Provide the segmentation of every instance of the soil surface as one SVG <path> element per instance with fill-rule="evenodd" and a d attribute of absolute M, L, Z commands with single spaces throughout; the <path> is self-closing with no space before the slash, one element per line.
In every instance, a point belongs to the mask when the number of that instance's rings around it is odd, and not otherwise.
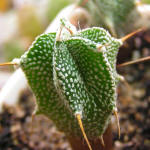
<path fill-rule="evenodd" d="M 116 122 L 114 117 L 112 117 L 113 127 L 114 144 L 115 150 L 150 150 L 150 89 L 150 61 L 146 62 L 123 67 L 118 69 L 118 72 L 123 75 L 127 82 L 121 82 L 118 87 L 118 112 L 120 120 L 121 132 L 121 136 L 119 140 L 118 135 L 116 126 Z M 34 117 L 32 122 L 32 113 L 34 109 L 35 103 L 35 99 L 30 91 L 26 90 L 21 94 L 19 103 L 16 107 L 8 108 L 6 105 L 4 112 L 0 116 L 0 150 L 72 150 L 64 134 L 58 131 L 57 130 L 52 122 L 43 116 L 38 116 Z M 120 51 L 118 58 L 118 64 L 127 61 L 136 59 L 150 55 L 150 31 L 139 33 L 139 34 L 128 41 Z"/>

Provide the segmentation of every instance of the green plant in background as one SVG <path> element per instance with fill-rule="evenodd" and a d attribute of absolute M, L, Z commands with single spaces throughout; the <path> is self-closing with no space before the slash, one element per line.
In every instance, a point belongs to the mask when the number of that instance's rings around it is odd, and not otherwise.
<path fill-rule="evenodd" d="M 141 2 L 134 0 L 112 0 L 114 1 L 108 0 L 87 0 L 86 2 L 83 0 L 79 0 L 79 2 L 78 4 L 83 7 L 88 11 L 91 16 L 91 26 L 99 26 L 104 28 L 110 31 L 111 34 L 115 37 L 119 37 L 119 38 L 139 28 L 144 27 L 149 28 L 150 24 L 149 17 L 148 17 L 150 13 L 150 9 L 145 8 L 143 11 L 144 7 L 150 7 L 147 5 L 144 6 L 144 3 L 149 3 L 149 0 Z"/>
<path fill-rule="evenodd" d="M 128 18 L 128 16 L 135 7 L 136 7 L 135 2 L 134 0 L 112 0 L 114 1 L 107 0 L 109 1 L 103 0 L 88 0 L 86 4 L 82 7 L 84 7 L 89 11 L 92 16 L 92 26 L 95 25 L 104 27 L 104 28 L 109 30 L 114 36 L 120 35 L 124 26 L 125 25 Z M 83 2 L 83 0 L 81 0 L 81 5 Z M 97 16 L 96 18 L 94 17 Z"/>

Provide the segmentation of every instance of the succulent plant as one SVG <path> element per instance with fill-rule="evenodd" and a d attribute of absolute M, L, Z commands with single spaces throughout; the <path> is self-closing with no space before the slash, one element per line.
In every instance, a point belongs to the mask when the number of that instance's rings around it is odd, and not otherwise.
<path fill-rule="evenodd" d="M 116 90 L 118 82 L 123 78 L 116 72 L 116 59 L 119 48 L 125 39 L 117 39 L 111 36 L 105 29 L 98 27 L 87 28 L 83 30 L 77 31 L 75 27 L 65 20 L 61 19 L 61 23 L 58 32 L 43 34 L 37 37 L 27 52 L 18 59 L 14 59 L 12 63 L 20 65 L 36 98 L 36 105 L 35 114 L 43 114 L 52 120 L 60 131 L 64 131 L 67 136 L 81 137 L 83 135 L 88 145 L 90 150 L 92 149 L 88 140 L 102 137 L 109 123 L 113 112 L 117 117 L 117 108 L 116 104 L 117 94 Z M 93 20 L 94 18 L 93 26 L 99 24 L 109 30 L 114 36 L 119 37 L 125 33 L 126 31 L 122 34 L 121 30 L 125 27 L 129 20 L 128 16 L 132 13 L 136 5 L 134 0 L 121 1 L 115 0 L 113 3 L 101 0 L 89 0 L 84 6 L 90 13 L 93 9 Z M 80 0 L 81 4 L 84 0 Z"/>
<path fill-rule="evenodd" d="M 61 19 L 61 23 L 60 28 L 57 33 L 51 33 L 40 35 L 33 43 L 29 50 L 22 55 L 20 59 L 14 59 L 13 63 L 20 65 L 25 74 L 29 84 L 36 98 L 36 107 L 35 114 L 42 114 L 53 120 L 59 130 L 63 131 L 69 136 L 77 136 L 82 137 L 82 132 L 91 150 L 91 148 L 88 139 L 97 138 L 102 136 L 110 121 L 113 112 L 117 111 L 116 103 L 117 95 L 116 89 L 118 82 L 122 77 L 116 73 L 116 58 L 119 48 L 122 44 L 122 40 L 120 39 L 113 38 L 105 29 L 96 27 L 84 29 L 80 31 L 76 31 L 75 27 L 64 19 Z"/>

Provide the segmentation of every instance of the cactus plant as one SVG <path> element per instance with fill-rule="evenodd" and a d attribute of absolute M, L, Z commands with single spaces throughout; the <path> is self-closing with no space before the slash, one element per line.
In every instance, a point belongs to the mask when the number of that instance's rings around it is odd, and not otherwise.
<path fill-rule="evenodd" d="M 89 139 L 97 138 L 102 136 L 108 125 L 112 114 L 117 112 L 116 101 L 117 95 L 116 90 L 118 82 L 122 77 L 116 73 L 116 58 L 119 48 L 125 39 L 117 39 L 112 37 L 105 29 L 96 27 L 84 29 L 85 30 L 77 31 L 74 27 L 64 20 L 61 20 L 60 28 L 58 32 L 40 35 L 25 54 L 19 59 L 15 59 L 12 64 L 19 64 L 25 74 L 29 84 L 37 100 L 35 114 L 42 114 L 53 120 L 59 130 L 64 131 L 69 136 L 81 137 L 83 135 L 90 149 L 92 149 L 88 140 Z M 131 1 L 131 8 L 121 2 L 117 1 L 116 0 L 112 8 L 111 3 L 107 4 L 108 2 L 100 1 L 98 2 L 103 2 L 103 9 L 97 8 L 103 12 L 102 14 L 105 18 L 102 22 L 102 26 L 107 28 L 113 35 L 121 36 L 120 31 L 127 21 L 127 17 L 135 5 L 133 1 Z M 118 10 L 123 10 L 121 16 L 115 14 Z M 98 1 L 89 1 L 93 6 Z M 109 6 L 106 14 L 105 6 Z"/>
<path fill-rule="evenodd" d="M 121 39 L 113 38 L 105 29 L 96 27 L 86 29 L 77 32 L 74 26 L 69 23 L 65 19 L 61 19 L 60 28 L 57 33 L 51 33 L 40 35 L 25 54 L 19 59 L 14 59 L 12 64 L 18 64 L 24 72 L 31 88 L 36 97 L 36 105 L 35 114 L 42 114 L 53 120 L 59 130 L 65 132 L 67 136 L 81 137 L 83 135 L 90 149 L 92 149 L 88 140 L 89 139 L 101 137 L 109 124 L 112 114 L 117 112 L 116 100 L 117 96 L 116 88 L 119 81 L 122 77 L 116 73 L 116 58 L 118 50 L 125 38 Z"/>

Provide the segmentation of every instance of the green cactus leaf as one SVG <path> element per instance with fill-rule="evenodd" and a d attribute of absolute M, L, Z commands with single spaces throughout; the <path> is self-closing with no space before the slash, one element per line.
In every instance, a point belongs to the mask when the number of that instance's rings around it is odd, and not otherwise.
<path fill-rule="evenodd" d="M 48 117 L 55 122 L 55 123 L 59 130 L 70 133 L 69 131 L 72 129 L 68 129 L 71 123 L 67 121 L 70 120 L 74 125 L 76 121 L 74 117 L 66 107 L 60 100 L 61 99 L 58 94 L 55 88 L 53 80 L 53 59 L 54 43 L 56 35 L 55 33 L 49 33 L 51 34 L 46 34 L 39 36 L 29 49 L 21 58 L 21 60 L 20 65 L 26 76 L 29 84 L 36 98 L 36 114 L 42 114 Z"/>

